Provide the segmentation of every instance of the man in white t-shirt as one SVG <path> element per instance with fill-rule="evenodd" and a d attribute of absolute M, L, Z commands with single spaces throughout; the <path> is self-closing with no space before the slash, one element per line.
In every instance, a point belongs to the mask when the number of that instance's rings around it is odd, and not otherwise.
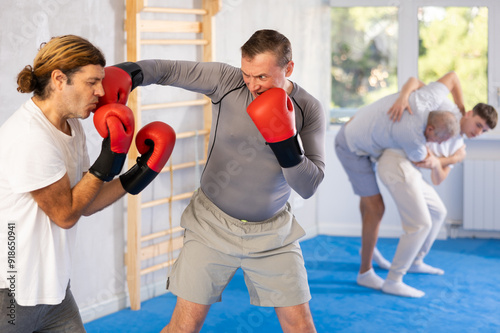
<path fill-rule="evenodd" d="M 18 75 L 18 91 L 24 93 L 33 92 L 33 97 L 23 104 L 0 128 L 0 217 L 0 243 L 4 247 L 0 253 L 0 332 L 85 332 L 79 312 L 70 290 L 69 282 L 77 229 L 76 224 L 82 215 L 88 216 L 106 207 L 124 195 L 129 182 L 140 183 L 141 176 L 132 168 L 127 174 L 126 181 L 121 178 L 113 179 L 121 170 L 134 133 L 134 120 L 132 111 L 122 104 L 107 104 L 97 108 L 99 100 L 104 94 L 103 85 L 105 59 L 102 53 L 88 41 L 78 36 L 68 35 L 53 38 L 41 47 L 32 66 L 26 66 Z M 94 164 L 90 166 L 84 132 L 79 119 L 86 119 L 94 111 L 94 124 L 104 138 L 101 152 Z"/>
<path fill-rule="evenodd" d="M 453 71 L 443 76 L 442 81 L 455 89 L 454 100 L 456 105 L 446 98 L 439 107 L 440 110 L 446 110 L 454 112 L 459 119 L 460 127 L 460 135 L 441 143 L 432 142 L 427 144 L 428 156 L 423 162 L 417 163 L 411 162 L 402 150 L 392 149 L 386 149 L 378 160 L 377 171 L 381 181 L 385 184 L 392 196 L 398 208 L 404 232 L 400 240 L 386 279 L 382 287 L 383 292 L 400 296 L 413 297 L 421 297 L 426 293 L 405 284 L 402 280 L 406 272 L 411 272 L 444 275 L 444 270 L 425 264 L 423 260 L 429 251 L 439 232 L 446 216 L 447 210 L 433 186 L 427 183 L 418 168 L 426 168 L 430 170 L 431 179 L 434 185 L 439 185 L 448 175 L 453 165 L 462 161 L 465 157 L 465 147 L 463 136 L 473 138 L 495 127 L 498 117 L 494 108 L 480 102 L 472 111 L 464 112 L 461 89 L 458 78 Z M 401 112 L 408 107 L 408 101 L 404 100 L 412 91 L 424 87 L 423 83 L 412 77 L 403 88 L 400 99 L 391 110 L 395 112 L 394 118 L 399 118 Z M 373 256 L 382 268 L 387 265 L 381 255 Z"/>

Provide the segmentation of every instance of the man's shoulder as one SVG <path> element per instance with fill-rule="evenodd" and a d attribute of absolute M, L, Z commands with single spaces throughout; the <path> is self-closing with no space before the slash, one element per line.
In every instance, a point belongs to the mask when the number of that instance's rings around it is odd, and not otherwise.
<path fill-rule="evenodd" d="M 34 111 L 33 108 L 36 107 L 32 101 L 30 99 L 24 103 L 13 113 L 8 118 L 0 127 L 0 133 L 12 132 L 13 134 L 17 133 L 23 135 L 23 128 L 29 125 L 32 120 L 32 115 Z"/>
<path fill-rule="evenodd" d="M 432 94 L 436 95 L 437 94 L 448 94 L 449 92 L 448 88 L 443 83 L 436 81 L 435 82 L 431 82 L 428 84 L 420 88 L 413 92 L 411 93 L 417 95 L 428 94 Z"/>
<path fill-rule="evenodd" d="M 432 82 L 427 85 L 415 91 L 410 94 L 409 102 L 413 112 L 419 114 L 417 113 L 422 113 L 427 114 L 432 111 L 438 110 L 439 107 L 443 102 L 449 93 L 448 88 L 443 84 L 439 82 Z"/>
<path fill-rule="evenodd" d="M 289 97 L 294 101 L 303 112 L 310 112 L 319 113 L 323 114 L 323 107 L 320 101 L 295 82 L 292 83 L 294 87 L 292 92 Z"/>

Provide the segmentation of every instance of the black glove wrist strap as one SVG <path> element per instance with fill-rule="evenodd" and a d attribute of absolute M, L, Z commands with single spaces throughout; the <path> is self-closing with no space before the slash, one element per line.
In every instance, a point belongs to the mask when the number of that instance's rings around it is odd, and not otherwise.
<path fill-rule="evenodd" d="M 304 151 L 302 147 L 302 143 L 298 134 L 283 141 L 272 143 L 267 143 L 273 151 L 281 167 L 286 168 L 295 166 L 301 162 L 304 158 Z"/>
<path fill-rule="evenodd" d="M 120 173 L 122 169 L 125 162 L 126 157 L 126 153 L 117 153 L 113 152 L 110 148 L 110 142 L 109 137 L 103 140 L 101 152 L 99 156 L 89 170 L 89 172 L 101 180 L 106 182 L 111 180 Z"/>
<path fill-rule="evenodd" d="M 139 65 L 133 62 L 125 62 L 114 65 L 114 67 L 117 67 L 123 70 L 129 74 L 132 80 L 132 86 L 131 91 L 142 84 L 143 80 L 143 74 L 142 70 Z"/>

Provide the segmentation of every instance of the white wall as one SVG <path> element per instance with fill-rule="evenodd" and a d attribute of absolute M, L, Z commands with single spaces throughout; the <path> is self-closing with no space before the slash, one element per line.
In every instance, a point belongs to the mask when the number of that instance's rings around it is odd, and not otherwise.
<path fill-rule="evenodd" d="M 0 123 L 4 122 L 9 115 L 24 101 L 28 98 L 29 94 L 21 94 L 16 91 L 16 77 L 24 66 L 31 65 L 41 43 L 47 41 L 53 36 L 67 34 L 76 34 L 87 38 L 104 51 L 108 62 L 112 62 L 118 59 L 123 59 L 124 53 L 123 45 L 124 41 L 123 21 L 124 5 L 122 0 L 109 0 L 105 1 L 93 0 L 80 1 L 60 0 L 40 0 L 34 1 L 22 0 L 14 2 L 4 0 L 0 2 L 0 19 L 2 23 L 0 38 L 0 58 L 2 66 L 1 77 L 2 88 L 0 92 Z"/>
<path fill-rule="evenodd" d="M 78 1 L 62 0 L 12 1 L 0 0 L 0 20 L 2 27 L 0 38 L 0 62 L 2 66 L 0 73 L 0 125 L 31 95 L 17 93 L 16 77 L 23 67 L 31 64 L 41 43 L 47 41 L 53 36 L 68 34 L 77 34 L 88 39 L 103 51 L 109 64 L 125 61 L 124 0 L 94 0 Z M 240 62 L 239 48 L 255 30 L 266 28 L 277 29 L 289 37 L 294 49 L 295 70 L 291 78 L 319 99 L 327 109 L 329 102 L 329 18 L 328 5 L 322 1 L 278 0 L 270 2 L 266 0 L 222 0 L 222 10 L 216 18 L 216 60 L 239 66 Z M 126 223 L 125 199 L 120 201 L 91 217 L 81 219 L 78 224 L 78 241 L 71 283 L 74 295 L 82 313 L 85 322 L 123 308 L 128 304 L 124 262 Z M 293 194 L 291 201 L 297 217 L 310 237 L 316 235 L 316 197 L 305 200 Z M 165 291 L 166 271 L 161 271 L 143 279 L 144 288 L 141 294 L 143 299 L 150 298 Z M 82 120 L 87 136 L 90 159 L 94 161 L 100 150 L 101 140 L 93 127 L 91 119 Z M 143 220 L 146 229 L 154 230 L 158 223 L 165 225 L 165 210 L 159 208 L 144 215 Z M 200 1 L 183 0 L 182 3 L 171 0 L 169 6 L 188 7 Z M 162 182 L 155 180 L 156 184 L 147 190 L 145 197 L 162 190 Z M 192 120 L 188 118 L 175 120 L 181 126 Z M 182 210 L 178 209 L 173 214 L 176 221 Z M 187 178 L 185 183 L 192 183 L 192 175 Z M 145 89 L 144 94 L 152 94 L 153 90 Z M 170 53 L 182 57 L 183 53 Z"/>

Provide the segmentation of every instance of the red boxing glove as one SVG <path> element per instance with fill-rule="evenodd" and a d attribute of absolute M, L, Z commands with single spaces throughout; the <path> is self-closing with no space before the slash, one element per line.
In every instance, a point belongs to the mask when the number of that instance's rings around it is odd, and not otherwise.
<path fill-rule="evenodd" d="M 104 138 L 110 137 L 110 147 L 113 152 L 118 153 L 127 153 L 130 147 L 135 129 L 134 116 L 132 110 L 124 105 L 116 103 L 105 105 L 96 110 L 93 119 L 95 127 L 100 135 Z"/>
<path fill-rule="evenodd" d="M 148 185 L 149 185 L 162 169 L 168 160 L 173 150 L 176 139 L 175 131 L 168 125 L 162 122 L 157 121 L 148 124 L 139 131 L 136 138 L 136 145 L 138 150 L 141 155 L 137 160 L 137 164 L 124 174 L 120 176 L 120 180 L 124 189 L 129 193 L 134 195 L 139 193 Z"/>
<path fill-rule="evenodd" d="M 272 88 L 259 95 L 247 108 L 247 112 L 270 147 L 273 151 L 281 167 L 287 168 L 299 164 L 302 160 L 304 155 L 301 144 L 300 139 L 296 133 L 295 120 L 295 114 L 293 104 L 286 91 L 280 88 Z"/>
<path fill-rule="evenodd" d="M 104 138 L 100 155 L 89 170 L 93 174 L 100 179 L 104 181 L 108 181 L 114 178 L 121 170 L 125 161 L 126 155 L 130 147 L 132 140 L 135 126 L 133 112 L 125 105 L 115 103 L 103 106 L 96 110 L 93 121 L 98 133 Z"/>
<path fill-rule="evenodd" d="M 247 108 L 248 113 L 266 141 L 266 142 L 271 143 L 283 141 L 295 135 L 296 131 L 295 126 L 295 114 L 292 102 L 284 90 L 279 88 L 271 88 L 263 93 L 254 100 Z"/>
<path fill-rule="evenodd" d="M 128 98 L 129 93 L 130 95 L 132 84 L 132 80 L 129 74 L 120 68 L 111 66 L 105 68 L 105 76 L 102 82 L 103 87 L 105 95 L 99 98 L 99 102 L 97 108 L 107 104 L 114 103 L 118 103 L 126 105 Z"/>
<path fill-rule="evenodd" d="M 143 77 L 142 70 L 137 64 L 130 62 L 125 62 L 113 66 L 105 67 L 105 76 L 102 83 L 105 95 L 99 98 L 98 108 L 104 105 L 112 103 L 118 103 L 126 105 L 130 92 L 136 87 L 142 83 Z"/>

